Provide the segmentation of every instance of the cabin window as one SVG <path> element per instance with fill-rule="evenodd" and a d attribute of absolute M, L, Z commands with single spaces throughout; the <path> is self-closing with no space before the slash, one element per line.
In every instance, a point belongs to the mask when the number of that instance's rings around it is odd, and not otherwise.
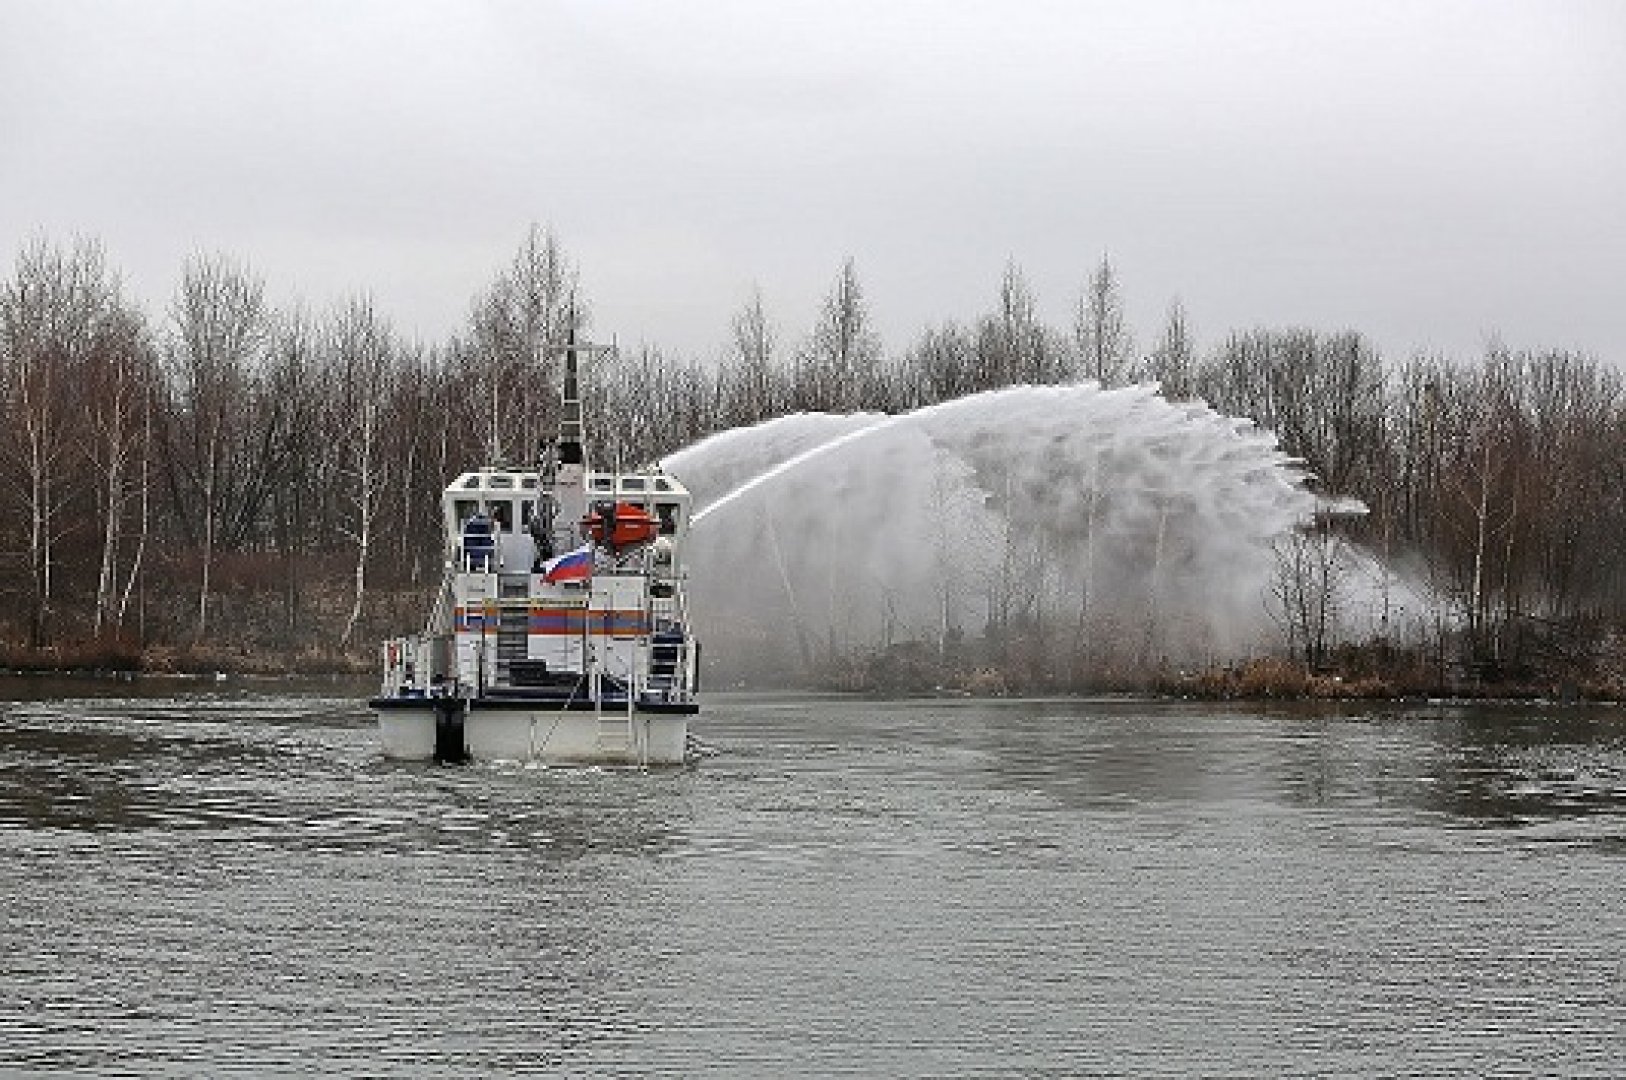
<path fill-rule="evenodd" d="M 644 491 L 646 486 L 644 478 L 640 477 L 626 477 L 621 480 L 621 489 L 625 491 Z"/>
<path fill-rule="evenodd" d="M 593 490 L 600 491 L 606 491 L 611 489 L 612 486 L 611 479 L 601 477 L 592 479 L 590 486 Z"/>
<path fill-rule="evenodd" d="M 534 502 L 531 500 L 524 500 L 521 504 L 521 517 L 520 522 L 522 526 L 528 528 L 533 519 L 534 513 Z"/>
<path fill-rule="evenodd" d="M 508 475 L 494 475 L 490 477 L 489 486 L 492 490 L 507 490 L 512 489 L 514 481 L 512 476 Z"/>
<path fill-rule="evenodd" d="M 480 478 L 478 474 L 470 474 L 463 479 L 460 485 L 462 489 L 472 489 L 480 486 Z"/>
<path fill-rule="evenodd" d="M 526 476 L 521 478 L 520 485 L 521 489 L 526 490 L 533 490 L 537 488 L 538 484 L 538 478 L 534 476 Z"/>
<path fill-rule="evenodd" d="M 454 502 L 454 517 L 460 525 L 478 512 L 480 504 L 476 500 L 460 499 Z"/>
<path fill-rule="evenodd" d="M 505 500 L 494 500 L 489 503 L 489 513 L 496 525 L 502 532 L 513 532 L 512 517 L 512 504 Z"/>
<path fill-rule="evenodd" d="M 655 489 L 659 491 L 671 491 L 671 484 L 664 478 L 657 477 L 654 481 Z"/>
<path fill-rule="evenodd" d="M 656 510 L 659 523 L 659 535 L 672 535 L 676 533 L 679 507 L 674 503 L 661 502 L 656 504 Z"/>

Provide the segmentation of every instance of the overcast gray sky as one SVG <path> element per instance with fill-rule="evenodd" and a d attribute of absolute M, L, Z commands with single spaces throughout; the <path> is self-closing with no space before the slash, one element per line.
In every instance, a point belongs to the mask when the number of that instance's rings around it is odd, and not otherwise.
<path fill-rule="evenodd" d="M 363 291 L 403 330 L 436 341 L 461 326 L 471 298 L 512 256 L 532 221 L 551 228 L 578 264 L 599 332 L 710 356 L 727 340 L 729 319 L 758 284 L 787 342 L 803 334 L 845 257 L 853 257 L 888 348 L 901 352 L 926 324 L 988 311 L 1008 261 L 1022 267 L 1048 321 L 1066 326 L 1079 290 L 1104 252 L 1117 264 L 1137 337 L 1149 341 L 1177 295 L 1206 344 L 1233 328 L 1291 325 L 1363 329 L 1394 356 L 1422 347 L 1475 356 L 1493 331 L 1515 347 L 1574 346 L 1626 365 L 1626 4 L 1603 0 L 1091 2 L 561 2 L 0 0 L 0 250 L 6 273 L 26 236 L 96 236 L 154 316 L 167 304 L 187 252 L 224 250 L 259 270 L 280 302 L 299 296 L 315 308 Z"/>

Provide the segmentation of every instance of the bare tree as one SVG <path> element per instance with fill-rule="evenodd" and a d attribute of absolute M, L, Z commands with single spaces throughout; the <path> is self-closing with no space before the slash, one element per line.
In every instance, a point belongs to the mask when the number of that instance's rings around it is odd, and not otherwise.
<path fill-rule="evenodd" d="M 89 399 L 80 392 L 95 360 L 133 363 L 132 354 L 140 349 L 140 320 L 124 303 L 117 278 L 107 270 L 100 244 L 81 240 L 65 250 L 38 238 L 22 247 L 13 279 L 0 286 L 0 378 L 3 382 L 5 410 L 3 442 L 27 526 L 29 640 L 35 647 L 48 643 L 51 633 L 58 543 L 72 524 L 62 516 L 70 496 L 73 465 L 82 458 L 79 413 Z"/>
<path fill-rule="evenodd" d="M 126 619 L 131 598 L 141 577 L 150 533 L 152 500 L 151 487 L 154 453 L 153 420 L 157 378 L 155 374 L 142 398 L 141 414 L 140 461 L 135 497 L 138 503 L 136 542 L 119 596 L 113 623 L 122 628 Z M 141 636 L 145 640 L 145 626 Z"/>
<path fill-rule="evenodd" d="M 1019 268 L 1013 261 L 1007 265 L 1001 284 L 997 309 L 978 323 L 977 346 L 982 370 L 988 387 L 1025 383 L 1034 384 L 1053 382 L 1063 374 L 1058 349 L 1053 347 L 1048 334 L 1037 316 L 1034 298 Z"/>
<path fill-rule="evenodd" d="M 252 441 L 245 418 L 273 326 L 262 281 L 222 256 L 189 259 L 171 312 L 172 330 L 164 353 L 176 409 L 167 433 L 171 484 L 183 529 L 194 530 L 200 557 L 198 601 L 194 635 L 200 641 L 207 632 L 212 569 L 221 532 L 237 516 L 239 525 L 251 474 L 265 463 L 252 459 Z"/>
<path fill-rule="evenodd" d="M 913 391 L 903 404 L 908 408 L 955 399 L 997 384 L 985 378 L 978 365 L 977 350 L 970 334 L 952 321 L 937 327 L 927 327 L 905 358 L 906 385 Z"/>
<path fill-rule="evenodd" d="M 342 456 L 339 470 L 347 512 L 343 530 L 354 544 L 352 603 L 339 639 L 341 646 L 349 646 L 364 605 L 367 582 L 367 568 L 382 498 L 387 488 L 386 459 L 383 449 L 387 408 L 393 396 L 394 349 L 389 330 L 376 316 L 369 300 L 356 298 L 341 308 L 333 318 L 328 333 L 329 366 L 336 376 L 337 395 L 331 402 L 329 435 Z"/>
<path fill-rule="evenodd" d="M 1384 476 L 1389 463 L 1386 451 L 1386 378 L 1381 358 L 1358 333 L 1324 335 L 1306 328 L 1260 329 L 1232 334 L 1198 377 L 1198 388 L 1219 409 L 1251 417 L 1280 437 L 1285 448 L 1302 458 L 1333 494 L 1346 494 Z"/>
<path fill-rule="evenodd" d="M 120 312 L 109 320 L 107 337 L 92 357 L 83 377 L 89 434 L 83 449 L 98 487 L 97 510 L 101 518 L 102 538 L 92 628 L 99 637 L 105 627 L 120 625 L 125 605 L 119 597 L 128 593 L 144 552 L 148 519 L 144 512 L 138 519 L 137 544 L 124 589 L 119 588 L 120 556 L 131 502 L 145 498 L 150 457 L 151 400 L 157 378 L 156 361 L 141 318 L 133 312 Z"/>
<path fill-rule="evenodd" d="M 1163 330 L 1149 358 L 1148 376 L 1160 383 L 1164 396 L 1173 399 L 1184 399 L 1195 394 L 1195 378 L 1197 363 L 1196 347 L 1185 310 L 1177 298 L 1170 304 Z"/>
<path fill-rule="evenodd" d="M 1323 666 L 1335 636 L 1343 585 L 1350 571 L 1350 553 L 1347 544 L 1324 516 L 1317 521 L 1276 541 L 1276 573 L 1271 586 L 1271 609 L 1281 624 L 1291 655 L 1313 669 Z"/>
<path fill-rule="evenodd" d="M 530 460 L 555 424 L 554 383 L 548 376 L 551 349 L 565 341 L 568 331 L 585 326 L 587 308 L 577 295 L 577 273 L 552 232 L 532 224 L 512 262 L 476 300 L 471 313 L 471 335 L 464 354 L 477 385 L 468 397 L 478 411 L 474 419 L 483 433 L 487 460 Z"/>
<path fill-rule="evenodd" d="M 416 586 L 440 557 L 436 493 L 448 478 L 436 467 L 437 451 L 445 437 L 444 411 L 437 407 L 437 396 L 446 377 L 437 353 L 418 344 L 396 343 L 395 394 L 387 431 L 394 489 L 396 548 L 394 562 L 405 569 L 408 582 Z"/>
<path fill-rule="evenodd" d="M 868 310 L 853 259 L 847 258 L 824 304 L 809 340 L 796 359 L 794 407 L 805 410 L 852 411 L 870 399 L 868 392 L 876 378 L 881 351 L 880 341 L 870 326 Z"/>
<path fill-rule="evenodd" d="M 1075 319 L 1074 336 L 1083 375 L 1110 387 L 1133 379 L 1133 340 L 1125 318 L 1117 276 L 1108 257 L 1104 255 L 1079 300 Z"/>
<path fill-rule="evenodd" d="M 272 544 L 281 563 L 280 581 L 283 639 L 291 645 L 297 638 L 300 620 L 304 555 L 330 530 L 312 526 L 322 521 L 322 508 L 331 502 L 333 485 L 325 481 L 338 473 L 338 450 L 328 436 L 324 416 L 339 388 L 332 368 L 321 351 L 318 326 L 303 310 L 295 309 L 277 320 L 264 376 L 263 410 L 269 414 L 267 442 L 275 456 L 277 481 L 271 486 L 267 509 Z"/>
<path fill-rule="evenodd" d="M 728 426 L 747 425 L 775 415 L 781 406 L 776 367 L 777 334 L 765 310 L 761 289 L 753 288 L 751 295 L 731 323 L 732 338 L 730 353 L 721 377 L 724 381 L 724 423 Z"/>

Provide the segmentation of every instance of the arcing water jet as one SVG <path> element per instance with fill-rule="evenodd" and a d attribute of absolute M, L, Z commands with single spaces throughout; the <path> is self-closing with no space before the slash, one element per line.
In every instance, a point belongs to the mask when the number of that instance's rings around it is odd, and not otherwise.
<path fill-rule="evenodd" d="M 954 642 L 983 641 L 1007 664 L 1014 654 L 1059 682 L 1084 672 L 1209 661 L 1256 651 L 1273 632 L 1264 601 L 1274 567 L 1271 544 L 1306 520 L 1317 508 L 1302 471 L 1267 432 L 1198 403 L 1171 403 L 1149 385 L 1109 390 L 1083 383 L 1069 386 L 1016 387 L 973 395 L 896 417 L 800 414 L 721 434 L 674 454 L 662 464 L 687 484 L 702 507 L 690 552 L 694 612 L 713 654 L 734 657 L 755 673 L 796 653 L 861 656 L 911 642 L 943 652 Z"/>

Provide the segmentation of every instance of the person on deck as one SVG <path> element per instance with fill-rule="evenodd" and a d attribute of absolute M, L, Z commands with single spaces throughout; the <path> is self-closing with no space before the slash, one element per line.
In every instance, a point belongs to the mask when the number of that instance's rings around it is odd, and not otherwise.
<path fill-rule="evenodd" d="M 465 522 L 463 528 L 463 550 L 469 571 L 486 572 L 490 570 L 495 544 L 492 519 L 486 516 L 483 511 L 477 510 Z"/>

